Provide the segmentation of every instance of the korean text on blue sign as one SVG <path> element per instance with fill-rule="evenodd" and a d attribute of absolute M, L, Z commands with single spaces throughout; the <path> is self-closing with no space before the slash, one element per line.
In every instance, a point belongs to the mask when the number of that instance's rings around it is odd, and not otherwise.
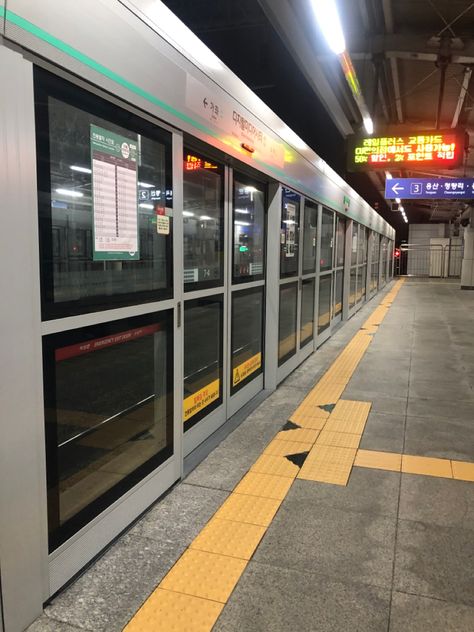
<path fill-rule="evenodd" d="M 386 180 L 385 193 L 385 199 L 393 199 L 397 198 L 406 199 L 467 199 L 474 198 L 474 178 L 393 178 Z"/>

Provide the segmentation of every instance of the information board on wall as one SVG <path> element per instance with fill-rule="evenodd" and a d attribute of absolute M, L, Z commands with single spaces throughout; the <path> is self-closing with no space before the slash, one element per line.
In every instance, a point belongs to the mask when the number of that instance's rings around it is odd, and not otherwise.
<path fill-rule="evenodd" d="M 90 130 L 90 138 L 92 173 L 93 221 L 94 240 L 93 259 L 98 261 L 111 260 L 139 260 L 138 225 L 137 145 L 135 140 L 120 135 L 92 124 Z"/>
<path fill-rule="evenodd" d="M 470 199 L 474 198 L 474 178 L 393 178 L 386 180 L 385 195 L 385 199 L 393 199 L 397 198 L 410 199 Z"/>
<path fill-rule="evenodd" d="M 347 169 L 351 172 L 393 167 L 417 169 L 427 167 L 444 169 L 459 166 L 463 161 L 466 139 L 465 131 L 458 129 L 449 130 L 417 131 L 400 136 L 395 135 L 376 137 L 352 138 L 348 140 L 348 158 Z"/>

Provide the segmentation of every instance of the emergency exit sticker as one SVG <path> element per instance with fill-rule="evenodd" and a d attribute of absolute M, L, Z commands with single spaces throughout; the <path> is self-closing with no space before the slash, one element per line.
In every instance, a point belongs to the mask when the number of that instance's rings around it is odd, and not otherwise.
<path fill-rule="evenodd" d="M 244 362 L 233 369 L 233 386 L 235 386 L 245 379 L 251 374 L 256 371 L 260 368 L 262 363 L 261 358 L 261 352 L 253 356 L 249 359 Z"/>
<path fill-rule="evenodd" d="M 187 421 L 196 414 L 219 398 L 220 394 L 220 380 L 217 379 L 183 400 L 183 422 Z"/>

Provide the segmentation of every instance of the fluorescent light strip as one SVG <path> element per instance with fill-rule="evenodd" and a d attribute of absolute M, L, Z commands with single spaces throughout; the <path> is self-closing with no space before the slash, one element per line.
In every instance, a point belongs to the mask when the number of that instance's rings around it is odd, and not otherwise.
<path fill-rule="evenodd" d="M 62 195 L 75 198 L 79 198 L 83 197 L 83 193 L 74 190 L 59 188 L 55 190 L 58 194 Z"/>
<path fill-rule="evenodd" d="M 329 48 L 336 54 L 341 54 L 346 50 L 346 45 L 344 35 L 335 0 L 312 0 L 311 4 L 316 18 L 322 33 L 325 37 Z"/>
<path fill-rule="evenodd" d="M 71 165 L 70 168 L 72 170 L 77 172 L 91 174 L 92 172 L 93 171 L 89 168 L 84 167 L 75 165 Z"/>
<path fill-rule="evenodd" d="M 140 202 L 139 207 L 145 209 L 153 210 L 154 207 L 153 204 L 145 203 L 141 203 Z"/>

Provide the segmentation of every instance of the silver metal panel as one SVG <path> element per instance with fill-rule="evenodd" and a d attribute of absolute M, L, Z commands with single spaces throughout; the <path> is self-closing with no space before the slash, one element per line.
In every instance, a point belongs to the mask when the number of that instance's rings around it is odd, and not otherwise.
<path fill-rule="evenodd" d="M 221 63 L 216 66 L 213 54 L 201 44 L 211 57 L 211 63 L 193 58 L 187 40 L 196 37 L 169 13 L 159 0 L 137 0 L 119 3 L 114 0 L 43 0 L 40 4 L 27 0 L 9 0 L 5 32 L 7 37 L 34 52 L 125 99 L 251 165 L 270 176 L 389 236 L 393 236 L 393 229 L 315 153 L 307 147 L 299 148 L 283 139 L 290 129 L 270 109 Z M 211 115 L 202 107 L 203 95 L 219 106 L 219 116 Z M 241 142 L 249 138 L 257 149 L 251 157 L 241 148 Z M 348 196 L 351 202 L 348 212 L 344 208 L 344 196 Z M 87 15 L 87 28 L 77 28 L 84 20 Z M 250 138 L 248 132 L 249 127 L 253 130 Z M 269 153 L 268 146 L 276 150 Z"/>
<path fill-rule="evenodd" d="M 282 201 L 282 190 L 279 184 L 271 184 L 268 188 L 269 204 L 267 222 L 267 251 L 266 262 L 267 270 L 266 279 L 265 340 L 265 388 L 271 390 L 275 389 L 277 385 L 278 347 L 279 297 L 280 244 L 281 207 Z"/>
<path fill-rule="evenodd" d="M 183 451 L 184 457 L 186 457 L 218 429 L 218 428 L 224 424 L 227 418 L 225 401 L 220 406 L 198 422 L 195 426 L 192 427 L 183 434 Z"/>
<path fill-rule="evenodd" d="M 9 86 L 2 92 L 0 114 L 0 200 L 0 294 L 2 298 L 0 313 L 0 343 L 2 361 L 0 367 L 0 418 L 2 426 L 2 438 L 0 445 L 0 546 L 2 596 L 6 630 L 15 632 L 23 629 L 40 614 L 47 589 L 46 567 L 47 541 L 46 491 L 41 347 L 35 144 L 32 65 L 15 52 L 0 45 L 0 86 Z"/>
<path fill-rule="evenodd" d="M 227 418 L 229 418 L 242 408 L 246 404 L 256 395 L 263 390 L 264 382 L 264 375 L 261 374 L 255 378 L 248 384 L 240 390 L 234 395 L 229 398 L 227 409 Z"/>

